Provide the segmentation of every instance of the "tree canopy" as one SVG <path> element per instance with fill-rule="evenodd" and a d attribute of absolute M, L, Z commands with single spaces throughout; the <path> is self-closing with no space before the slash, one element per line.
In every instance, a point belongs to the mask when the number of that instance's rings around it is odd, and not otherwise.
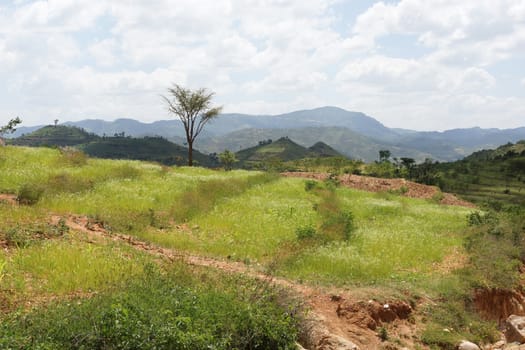
<path fill-rule="evenodd" d="M 211 103 L 214 93 L 204 88 L 201 88 L 194 91 L 183 87 L 175 83 L 172 88 L 168 88 L 169 97 L 162 96 L 168 106 L 168 110 L 181 120 L 184 126 L 188 149 L 188 165 L 193 166 L 193 144 L 196 138 L 201 132 L 206 124 L 214 118 L 218 116 L 223 107 L 212 107 Z"/>
<path fill-rule="evenodd" d="M 10 120 L 5 126 L 1 126 L 0 129 L 0 144 L 3 144 L 3 135 L 7 133 L 11 133 L 17 130 L 16 129 L 15 127 L 22 122 L 20 118 L 18 117 L 15 118 Z"/>

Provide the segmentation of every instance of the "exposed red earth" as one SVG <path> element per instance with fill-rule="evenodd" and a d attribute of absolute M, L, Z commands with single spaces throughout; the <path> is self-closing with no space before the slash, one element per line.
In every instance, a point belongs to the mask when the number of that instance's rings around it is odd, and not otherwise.
<path fill-rule="evenodd" d="M 405 179 L 396 178 L 392 179 L 379 178 L 349 174 L 344 174 L 337 177 L 341 185 L 346 187 L 373 192 L 378 192 L 397 191 L 402 195 L 413 198 L 431 199 L 437 196 L 443 197 L 439 200 L 441 204 L 461 206 L 475 208 L 475 204 L 459 199 L 455 195 L 448 193 L 443 193 L 435 186 L 430 186 L 409 181 Z M 280 175 L 288 177 L 296 177 L 323 181 L 329 178 L 331 174 L 325 173 L 303 172 L 285 172 Z"/>

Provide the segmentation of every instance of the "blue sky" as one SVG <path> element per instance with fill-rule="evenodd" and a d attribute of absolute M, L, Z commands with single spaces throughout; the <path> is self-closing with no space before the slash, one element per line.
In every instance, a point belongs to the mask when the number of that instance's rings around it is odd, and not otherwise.
<path fill-rule="evenodd" d="M 0 125 L 15 116 L 20 116 L 26 125 L 48 124 L 55 120 L 68 121 L 95 118 L 111 120 L 126 117 L 148 122 L 171 118 L 160 97 L 173 82 L 192 88 L 205 87 L 216 93 L 215 102 L 224 106 L 224 111 L 255 114 L 275 114 L 330 105 L 368 114 L 387 126 L 423 130 L 441 130 L 472 126 L 507 128 L 525 126 L 525 2 L 520 0 L 420 0 L 380 1 L 352 0 L 200 0 L 98 1 L 94 0 L 0 1 Z"/>

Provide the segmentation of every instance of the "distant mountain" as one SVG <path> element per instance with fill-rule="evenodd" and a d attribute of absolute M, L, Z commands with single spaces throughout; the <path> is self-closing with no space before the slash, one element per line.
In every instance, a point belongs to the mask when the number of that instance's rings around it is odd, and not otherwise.
<path fill-rule="evenodd" d="M 15 132 L 4 135 L 5 138 L 7 139 L 11 138 L 15 138 L 28 134 L 45 126 L 46 125 L 40 125 L 36 126 L 25 126 L 17 127 Z"/>
<path fill-rule="evenodd" d="M 239 161 L 239 165 L 249 168 L 259 163 L 267 161 L 286 161 L 297 160 L 307 158 L 330 157 L 343 157 L 342 155 L 329 146 L 321 142 L 319 142 L 308 148 L 302 146 L 296 143 L 287 137 L 283 137 L 275 141 L 269 140 L 262 141 L 256 146 L 242 150 L 236 153 L 236 157 Z"/>
<path fill-rule="evenodd" d="M 325 143 L 323 142 L 317 142 L 309 148 L 310 154 L 314 156 L 315 157 L 344 157 L 343 155 Z"/>
<path fill-rule="evenodd" d="M 388 128 L 373 118 L 362 113 L 348 111 L 335 107 L 323 107 L 310 110 L 304 110 L 278 115 L 223 114 L 208 124 L 196 141 L 195 147 L 205 153 L 222 152 L 225 148 L 235 151 L 243 148 L 255 146 L 259 140 L 270 138 L 275 139 L 288 135 L 301 145 L 306 146 L 321 140 L 347 156 L 368 161 L 376 160 L 379 149 L 389 149 L 395 157 L 410 157 L 421 161 L 426 157 L 441 161 L 447 161 L 459 159 L 475 151 L 525 139 L 525 127 L 507 130 L 474 128 L 466 129 L 455 129 L 442 132 L 420 132 L 411 130 Z M 130 119 L 118 119 L 112 122 L 100 120 L 88 120 L 66 123 L 96 134 L 110 136 L 123 133 L 134 137 L 151 136 L 161 136 L 179 144 L 184 144 L 185 140 L 182 123 L 176 118 L 150 123 L 143 123 Z M 20 127 L 13 136 L 29 132 L 30 128 Z M 328 135 L 328 130 L 334 134 Z"/>
<path fill-rule="evenodd" d="M 477 128 L 459 129 L 454 129 L 441 132 L 427 132 L 405 133 L 403 140 L 398 141 L 396 144 L 412 148 L 431 153 L 439 160 L 455 160 L 461 158 L 481 149 L 495 148 L 502 144 L 516 142 L 525 138 L 525 127 L 513 129 L 483 129 L 476 127 Z"/>
<path fill-rule="evenodd" d="M 247 129 L 236 131 L 226 135 L 203 139 L 198 139 L 195 146 L 197 148 L 205 153 L 220 152 L 226 149 L 236 152 L 241 149 L 252 147 L 257 145 L 259 141 L 271 139 L 275 140 L 284 137 L 288 137 L 296 142 L 301 146 L 306 147 L 320 141 L 328 145 L 347 157 L 354 159 L 360 159 L 366 161 L 373 161 L 378 159 L 379 150 L 385 149 L 389 149 L 392 153 L 394 157 L 409 157 L 422 161 L 426 158 L 434 156 L 430 153 L 427 153 L 404 147 L 397 146 L 370 138 L 343 127 L 306 127 L 308 128 L 284 129 Z"/>
<path fill-rule="evenodd" d="M 151 123 L 145 123 L 132 119 L 127 119 L 123 118 L 110 122 L 98 119 L 92 120 L 85 120 L 77 122 L 67 122 L 63 124 L 79 127 L 84 129 L 87 131 L 92 132 L 101 136 L 113 136 L 124 133 L 124 135 L 137 137 L 148 136 L 157 136 L 179 138 L 184 137 L 184 130 L 180 121 L 178 120 L 170 120 L 158 121 Z"/>
<path fill-rule="evenodd" d="M 278 115 L 252 115 L 232 113 L 226 113 L 211 121 L 204 130 L 202 136 L 207 137 L 224 135 L 236 131 L 249 128 L 268 129 L 279 128 L 283 129 L 293 128 L 333 126 L 341 126 L 372 137 L 381 138 L 396 139 L 398 135 L 374 119 L 360 112 L 352 112 L 336 107 L 322 107 L 317 109 L 299 111 Z M 164 120 L 151 123 L 142 123 L 132 119 L 118 119 L 112 122 L 101 120 L 85 120 L 77 122 L 69 122 L 65 124 L 79 127 L 99 135 L 113 136 L 114 134 L 123 132 L 127 135 L 136 136 L 143 136 L 184 137 L 184 130 L 182 124 L 177 118 L 170 120 Z"/>

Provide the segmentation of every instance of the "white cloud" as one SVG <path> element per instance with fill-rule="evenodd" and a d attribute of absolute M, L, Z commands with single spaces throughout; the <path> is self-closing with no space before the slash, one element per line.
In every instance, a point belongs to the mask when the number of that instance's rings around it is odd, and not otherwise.
<path fill-rule="evenodd" d="M 485 1 L 473 0 L 402 0 L 395 3 L 378 2 L 355 18 L 346 18 L 343 12 L 355 5 L 349 0 L 183 0 L 175 2 L 168 0 L 135 1 L 41 0 L 0 3 L 0 90 L 0 118 L 20 114 L 27 125 L 41 123 L 40 118 L 78 119 L 90 117 L 116 118 L 126 116 L 149 121 L 167 117 L 166 111 L 159 97 L 173 81 L 191 87 L 207 87 L 216 92 L 216 99 L 228 112 L 277 113 L 326 105 L 335 105 L 367 113 L 390 125 L 423 128 L 444 125 L 490 125 L 495 115 L 505 116 L 507 125 L 521 124 L 525 96 L 511 93 L 494 66 L 525 59 L 525 6 L 522 0 Z M 411 39 L 411 44 L 423 50 L 416 55 L 410 46 L 390 54 L 387 44 L 396 45 L 396 35 Z M 493 113 L 498 108 L 505 109 L 500 113 Z M 338 23 L 342 17 L 347 23 Z"/>
<path fill-rule="evenodd" d="M 462 1 L 448 0 L 432 1 L 410 0 L 402 0 L 398 3 L 392 4 L 377 3 L 359 16 L 353 29 L 353 33 L 355 37 L 368 40 L 369 47 L 375 47 L 375 43 L 378 38 L 391 34 L 416 34 L 420 42 L 430 48 L 436 49 L 435 58 L 440 61 L 449 63 L 486 65 L 513 54 L 518 53 L 525 40 L 522 32 L 525 27 L 524 17 L 518 17 L 523 11 L 523 2 L 519 0 L 485 1 L 470 0 Z"/>
<path fill-rule="evenodd" d="M 104 39 L 95 43 L 94 43 L 88 47 L 88 51 L 91 56 L 95 59 L 96 64 L 101 66 L 108 67 L 114 65 L 117 61 L 117 53 L 118 49 L 116 41 L 113 39 Z"/>

